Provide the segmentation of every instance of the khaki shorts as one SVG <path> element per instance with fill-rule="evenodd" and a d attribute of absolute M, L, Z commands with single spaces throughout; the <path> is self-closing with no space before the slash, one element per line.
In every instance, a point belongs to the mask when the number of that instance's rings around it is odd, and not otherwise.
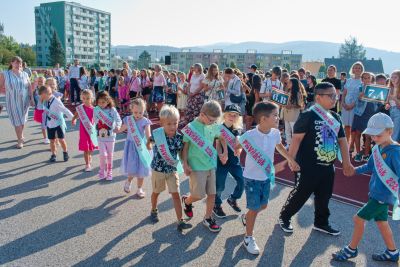
<path fill-rule="evenodd" d="M 156 193 L 160 193 L 166 190 L 166 184 L 168 187 L 169 193 L 174 193 L 179 192 L 179 177 L 177 173 L 176 172 L 172 173 L 164 173 L 158 172 L 153 170 L 152 172 L 152 176 L 151 176 L 153 192 Z"/>
<path fill-rule="evenodd" d="M 216 179 L 215 170 L 213 169 L 214 170 L 202 171 L 192 171 L 191 175 L 190 176 L 190 192 L 192 196 L 198 198 L 202 199 L 207 195 L 215 195 L 216 193 Z"/>

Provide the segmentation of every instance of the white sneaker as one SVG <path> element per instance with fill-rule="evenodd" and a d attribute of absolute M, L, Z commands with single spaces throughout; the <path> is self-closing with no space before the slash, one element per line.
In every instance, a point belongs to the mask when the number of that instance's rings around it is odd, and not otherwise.
<path fill-rule="evenodd" d="M 142 188 L 140 188 L 136 191 L 138 192 L 136 193 L 139 198 L 144 198 L 145 197 L 145 193 Z"/>
<path fill-rule="evenodd" d="M 131 182 L 127 181 L 126 181 L 124 185 L 124 190 L 126 193 L 130 193 L 131 191 Z"/>
<path fill-rule="evenodd" d="M 48 138 L 44 138 L 43 141 L 44 144 L 50 144 L 50 142 Z"/>
<path fill-rule="evenodd" d="M 90 164 L 88 165 L 86 165 L 85 172 L 89 172 L 92 171 L 92 168 Z"/>
<path fill-rule="evenodd" d="M 258 255 L 260 252 L 260 250 L 258 246 L 255 241 L 254 237 L 250 236 L 252 237 L 245 237 L 243 243 L 244 246 L 249 253 L 254 255 Z"/>

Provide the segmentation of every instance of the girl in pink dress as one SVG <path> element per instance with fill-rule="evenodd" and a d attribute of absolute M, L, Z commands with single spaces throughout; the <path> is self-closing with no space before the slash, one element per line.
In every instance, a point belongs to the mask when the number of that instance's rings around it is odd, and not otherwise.
<path fill-rule="evenodd" d="M 93 126 L 94 124 L 94 113 L 93 98 L 93 94 L 90 89 L 86 89 L 81 92 L 81 99 L 83 103 L 77 107 L 74 116 L 72 120 L 72 125 L 75 126 L 76 124 L 76 120 L 79 119 L 81 120 L 79 131 L 79 151 L 84 151 L 84 157 L 86 166 L 85 167 L 85 171 L 88 172 L 92 170 L 91 161 L 92 163 L 92 154 L 95 149 L 97 149 L 97 146 L 95 146 L 94 142 L 97 143 L 97 140 L 91 140 L 97 137 L 93 135 L 89 135 L 87 128 L 86 129 L 84 125 L 85 121 L 90 123 L 88 127 Z"/>
<path fill-rule="evenodd" d="M 123 114 L 124 115 L 128 113 L 128 109 L 130 102 L 129 90 L 128 85 L 125 84 L 125 78 L 122 76 L 120 76 L 118 80 L 118 94 L 120 102 L 121 114 Z"/>

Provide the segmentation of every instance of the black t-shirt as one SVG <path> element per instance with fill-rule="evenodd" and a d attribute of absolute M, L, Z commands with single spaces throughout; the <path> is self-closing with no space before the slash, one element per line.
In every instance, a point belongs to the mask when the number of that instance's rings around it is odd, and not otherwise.
<path fill-rule="evenodd" d="M 337 157 L 337 150 L 339 149 L 338 138 L 343 138 L 345 135 L 341 119 L 337 113 L 330 111 L 334 117 L 340 124 L 340 128 L 337 139 L 335 132 L 328 126 L 326 122 L 319 117 L 313 110 L 308 110 L 303 113 L 301 113 L 294 126 L 294 133 L 297 134 L 306 133 L 301 143 L 295 160 L 300 164 L 301 168 L 307 169 L 312 168 L 316 165 L 328 166 L 332 165 Z"/>
<path fill-rule="evenodd" d="M 305 89 L 307 93 L 307 102 L 309 103 L 314 101 L 314 87 L 309 87 L 308 84 L 306 88 L 305 86 Z"/>

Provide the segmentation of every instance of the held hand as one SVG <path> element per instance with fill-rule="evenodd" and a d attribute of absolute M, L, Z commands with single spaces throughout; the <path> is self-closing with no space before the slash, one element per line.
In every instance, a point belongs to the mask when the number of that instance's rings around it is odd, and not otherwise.
<path fill-rule="evenodd" d="M 72 127 L 73 126 L 76 126 L 76 120 L 74 118 L 71 122 Z"/>
<path fill-rule="evenodd" d="M 186 176 L 190 176 L 192 172 L 192 171 L 191 167 L 186 164 L 184 164 L 184 172 Z"/>
<path fill-rule="evenodd" d="M 355 173 L 355 169 L 353 165 L 351 164 L 346 165 L 348 164 L 344 165 L 343 166 L 343 171 L 344 175 L 350 177 L 348 176 L 353 176 Z"/>
<path fill-rule="evenodd" d="M 223 153 L 225 154 L 219 154 L 219 158 L 222 164 L 225 165 L 228 159 L 228 158 L 227 154 Z"/>
<path fill-rule="evenodd" d="M 300 167 L 298 163 L 294 160 L 290 160 L 288 165 L 292 172 L 298 172 L 300 171 Z"/>
<path fill-rule="evenodd" d="M 146 145 L 147 148 L 150 152 L 152 150 L 152 146 L 151 142 L 147 142 Z"/>
<path fill-rule="evenodd" d="M 278 173 L 284 170 L 286 166 L 287 162 L 287 160 L 285 160 L 281 162 L 274 165 L 275 171 L 275 173 Z"/>
<path fill-rule="evenodd" d="M 235 149 L 234 154 L 236 157 L 240 157 L 242 150 L 241 148 L 237 148 L 239 149 Z"/>

